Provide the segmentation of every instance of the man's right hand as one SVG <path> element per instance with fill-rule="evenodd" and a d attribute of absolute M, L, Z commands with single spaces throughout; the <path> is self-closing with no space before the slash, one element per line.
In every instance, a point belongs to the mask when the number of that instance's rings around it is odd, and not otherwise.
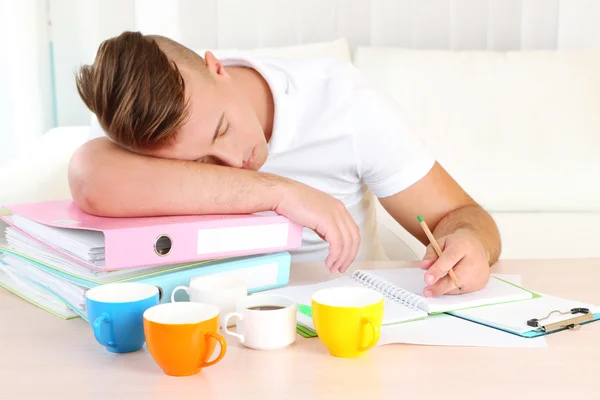
<path fill-rule="evenodd" d="M 354 260 L 357 254 L 361 239 L 358 226 L 342 202 L 319 190 L 295 181 L 288 181 L 282 185 L 282 193 L 281 200 L 274 211 L 299 224 L 315 231 L 321 238 L 329 243 L 329 254 L 325 261 L 327 268 L 332 272 L 345 272 Z"/>

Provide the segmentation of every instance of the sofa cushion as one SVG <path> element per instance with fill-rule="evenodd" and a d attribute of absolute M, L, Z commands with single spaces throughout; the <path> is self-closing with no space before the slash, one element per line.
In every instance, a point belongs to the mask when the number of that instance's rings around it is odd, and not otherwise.
<path fill-rule="evenodd" d="M 600 52 L 496 52 L 424 50 L 359 47 L 355 55 L 355 64 L 398 101 L 409 122 L 439 160 L 468 192 L 487 209 L 493 211 L 600 211 L 600 187 L 597 183 L 600 169 Z"/>
<path fill-rule="evenodd" d="M 502 244 L 501 259 L 553 259 L 595 258 L 600 257 L 600 247 L 597 241 L 598 233 L 600 229 L 600 213 L 562 212 L 492 212 L 491 214 L 497 224 L 501 234 Z M 421 259 L 425 253 L 425 247 L 398 224 L 380 207 L 378 214 L 380 224 L 379 231 L 380 239 L 388 256 L 392 259 L 400 259 L 404 260 Z M 396 252 L 397 246 L 392 243 L 402 242 L 403 246 Z"/>
<path fill-rule="evenodd" d="M 0 169 L 0 205 L 5 205 L 26 202 L 67 199 L 71 198 L 68 182 L 68 166 L 72 153 L 87 139 L 89 128 L 82 125 L 82 127 L 69 127 L 55 128 L 47 132 L 33 145 L 27 150 L 26 154 L 21 154 Z"/>
<path fill-rule="evenodd" d="M 598 233 L 600 229 L 600 213 L 562 212 L 549 213 L 545 212 L 519 213 L 498 212 L 492 213 L 501 233 L 503 244 L 502 259 L 513 259 L 590 258 L 600 257 L 600 247 L 598 243 Z"/>

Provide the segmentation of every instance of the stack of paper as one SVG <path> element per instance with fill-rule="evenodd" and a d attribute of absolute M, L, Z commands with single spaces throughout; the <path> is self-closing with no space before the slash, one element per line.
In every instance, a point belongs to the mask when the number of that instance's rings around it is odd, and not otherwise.
<path fill-rule="evenodd" d="M 73 309 L 58 297 L 50 292 L 46 289 L 32 281 L 19 277 L 17 273 L 12 272 L 8 266 L 0 260 L 0 285 L 11 292 L 35 305 L 64 319 L 70 319 L 80 316 Z"/>
<path fill-rule="evenodd" d="M 43 264 L 52 266 L 52 268 L 63 273 L 76 276 L 97 283 L 109 283 L 133 278 L 142 274 L 150 274 L 186 266 L 191 264 L 165 265 L 108 271 L 100 269 L 93 269 L 85 266 L 33 240 L 29 237 L 21 232 L 9 226 L 5 230 L 6 243 L 8 247 L 18 254 L 25 255 L 35 255 L 35 259 Z"/>
<path fill-rule="evenodd" d="M 302 227 L 279 215 L 209 215 L 136 218 L 102 218 L 84 213 L 71 201 L 53 201 L 7 206 L 0 215 L 0 285 L 28 301 L 64 318 L 71 318 L 74 314 L 86 318 L 85 293 L 87 289 L 99 285 L 125 281 L 144 282 L 158 286 L 161 290 L 163 302 L 170 301 L 171 292 L 177 285 L 188 285 L 191 279 L 197 276 L 211 274 L 234 274 L 245 280 L 250 292 L 280 287 L 288 282 L 291 257 L 287 251 L 301 246 Z M 71 311 L 65 313 L 65 304 Z"/>
<path fill-rule="evenodd" d="M 58 228 L 41 224 L 25 218 L 19 215 L 15 215 L 7 218 L 13 222 L 14 226 L 54 248 L 80 260 L 94 265 L 98 267 L 104 267 L 105 256 L 104 239 L 103 233 L 99 231 L 62 228 Z M 7 240 L 11 245 L 11 232 L 17 232 L 12 228 L 7 235 Z"/>

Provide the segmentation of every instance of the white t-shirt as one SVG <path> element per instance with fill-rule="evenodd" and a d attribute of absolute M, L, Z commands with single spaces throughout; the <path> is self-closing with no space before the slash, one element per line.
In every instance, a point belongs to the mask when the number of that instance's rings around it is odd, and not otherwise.
<path fill-rule="evenodd" d="M 225 66 L 245 66 L 253 68 L 262 75 L 269 85 L 274 97 L 275 111 L 273 131 L 269 144 L 269 156 L 261 170 L 289 178 L 314 187 L 342 201 L 360 228 L 361 242 L 357 260 L 385 260 L 386 256 L 378 240 L 374 196 L 386 197 L 399 192 L 421 179 L 431 168 L 435 161 L 406 125 L 398 106 L 390 96 L 374 86 L 352 64 L 330 59 L 308 60 L 254 59 L 244 58 L 221 59 Z M 310 229 L 304 229 L 302 248 L 291 252 L 293 261 L 297 262 L 326 260 L 329 245 Z M 96 122 L 91 129 L 91 138 L 105 134 Z"/>

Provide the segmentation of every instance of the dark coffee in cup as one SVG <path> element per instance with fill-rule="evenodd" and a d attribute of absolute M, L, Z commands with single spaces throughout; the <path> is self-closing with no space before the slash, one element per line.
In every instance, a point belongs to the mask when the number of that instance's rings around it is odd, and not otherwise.
<path fill-rule="evenodd" d="M 272 294 L 257 294 L 238 299 L 236 303 L 236 312 L 226 314 L 224 320 L 224 332 L 236 338 L 246 347 L 258 350 L 269 350 L 283 348 L 295 342 L 297 335 L 297 310 L 295 300 L 286 296 Z M 237 317 L 236 332 L 227 329 L 228 321 Z"/>
<path fill-rule="evenodd" d="M 253 310 L 260 310 L 265 311 L 272 310 L 276 310 L 286 308 L 282 306 L 270 305 L 258 305 L 260 306 L 255 306 L 249 307 L 246 309 Z"/>

